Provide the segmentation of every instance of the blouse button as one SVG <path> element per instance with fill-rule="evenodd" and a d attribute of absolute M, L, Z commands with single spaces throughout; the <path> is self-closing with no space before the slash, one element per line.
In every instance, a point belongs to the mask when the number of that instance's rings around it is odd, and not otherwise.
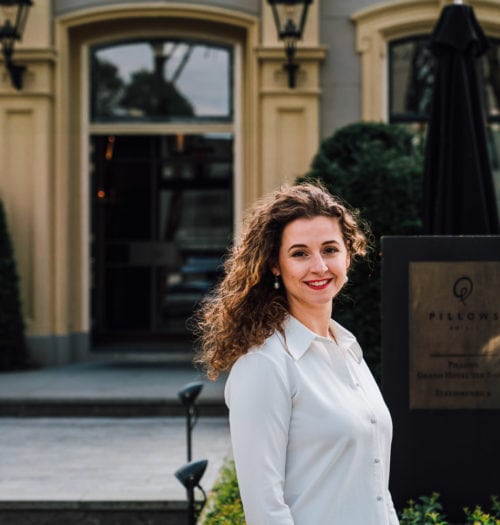
<path fill-rule="evenodd" d="M 376 424 L 376 419 L 373 418 L 370 420 L 371 424 Z"/>
<path fill-rule="evenodd" d="M 383 498 L 380 496 L 378 496 L 377 499 L 377 501 L 382 501 Z"/>
<path fill-rule="evenodd" d="M 380 463 L 380 459 L 376 458 L 375 460 L 374 458 L 374 463 L 376 464 Z"/>

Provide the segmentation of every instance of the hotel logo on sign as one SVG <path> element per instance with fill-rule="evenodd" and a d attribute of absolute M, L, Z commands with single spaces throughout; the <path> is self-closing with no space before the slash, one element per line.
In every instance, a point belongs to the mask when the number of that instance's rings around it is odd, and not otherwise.
<path fill-rule="evenodd" d="M 500 288 L 500 262 L 480 262 L 411 262 L 409 272 L 409 289 L 410 407 L 416 409 L 500 409 L 500 301 L 497 292 Z"/>

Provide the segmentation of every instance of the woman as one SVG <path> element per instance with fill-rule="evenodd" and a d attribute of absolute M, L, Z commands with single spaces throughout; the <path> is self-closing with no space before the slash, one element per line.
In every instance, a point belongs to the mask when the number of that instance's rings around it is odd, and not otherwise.
<path fill-rule="evenodd" d="M 362 352 L 354 336 L 331 318 L 332 302 L 347 281 L 348 271 L 355 259 L 366 254 L 367 240 L 358 216 L 318 185 L 304 184 L 284 188 L 257 204 L 248 218 L 240 241 L 233 249 L 225 265 L 225 277 L 199 311 L 201 350 L 197 360 L 207 367 L 209 376 L 214 379 L 221 371 L 230 370 L 225 391 L 226 402 L 230 411 L 230 431 L 237 474 L 247 525 L 396 525 L 398 521 L 388 489 L 390 450 L 392 423 L 381 394 L 362 356 Z"/>

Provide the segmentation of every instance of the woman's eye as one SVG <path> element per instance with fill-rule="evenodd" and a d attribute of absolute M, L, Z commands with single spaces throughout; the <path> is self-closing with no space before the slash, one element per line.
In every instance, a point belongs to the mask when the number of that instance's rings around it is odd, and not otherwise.
<path fill-rule="evenodd" d="M 324 253 L 328 254 L 329 255 L 334 254 L 338 252 L 338 249 L 335 247 L 327 247 L 326 249 L 325 247 Z"/>
<path fill-rule="evenodd" d="M 292 253 L 292 257 L 305 257 L 307 255 L 306 252 L 302 251 L 297 251 Z"/>

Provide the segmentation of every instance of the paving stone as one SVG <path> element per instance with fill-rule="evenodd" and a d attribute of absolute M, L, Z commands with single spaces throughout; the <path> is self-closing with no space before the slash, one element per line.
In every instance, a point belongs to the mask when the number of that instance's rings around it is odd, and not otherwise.
<path fill-rule="evenodd" d="M 183 418 L 0 418 L 0 502 L 27 501 L 182 501 L 186 498 L 184 489 L 174 475 L 175 470 L 186 463 L 186 426 Z M 207 470 L 202 480 L 203 488 L 210 488 L 225 457 L 231 453 L 227 418 L 200 418 L 193 431 L 193 459 L 208 459 Z"/>

